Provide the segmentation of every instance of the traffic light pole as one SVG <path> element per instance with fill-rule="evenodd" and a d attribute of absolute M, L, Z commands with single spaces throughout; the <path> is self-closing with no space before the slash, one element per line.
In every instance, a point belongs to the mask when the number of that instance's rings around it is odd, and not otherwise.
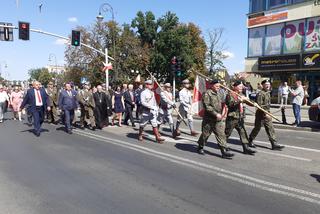
<path fill-rule="evenodd" d="M 173 76 L 173 89 L 172 93 L 174 101 L 175 103 L 176 99 L 176 87 L 175 74 Z"/>
<path fill-rule="evenodd" d="M 34 29 L 30 29 L 30 31 L 47 35 L 63 39 L 69 42 L 71 42 L 70 38 L 66 37 L 56 34 L 40 30 Z M 81 42 L 80 45 L 90 49 L 105 56 L 106 60 L 107 63 L 109 58 L 110 59 L 114 61 L 114 58 L 113 58 L 109 56 L 108 55 L 107 49 L 105 53 L 102 51 L 95 48 L 91 46 Z M 13 29 L 17 29 L 19 28 L 15 26 L 1 25 L 0 26 L 1 27 L 11 28 Z M 106 73 L 108 73 L 107 71 Z"/>

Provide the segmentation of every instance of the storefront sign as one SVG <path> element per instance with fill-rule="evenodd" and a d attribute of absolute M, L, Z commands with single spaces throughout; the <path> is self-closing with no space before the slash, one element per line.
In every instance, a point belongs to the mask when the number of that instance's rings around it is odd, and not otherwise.
<path fill-rule="evenodd" d="M 273 70 L 292 69 L 296 69 L 300 68 L 300 56 L 298 55 L 285 55 L 285 56 L 265 57 L 260 57 L 258 60 L 258 69 L 261 70 Z"/>
<path fill-rule="evenodd" d="M 320 51 L 319 53 L 315 53 L 303 54 L 302 57 L 302 67 L 305 68 L 319 68 L 320 66 Z"/>
<path fill-rule="evenodd" d="M 250 18 L 248 20 L 248 26 L 251 27 L 257 25 L 269 23 L 281 20 L 284 20 L 288 18 L 288 13 L 287 9 L 282 10 L 272 11 L 268 13 L 261 16 Z"/>

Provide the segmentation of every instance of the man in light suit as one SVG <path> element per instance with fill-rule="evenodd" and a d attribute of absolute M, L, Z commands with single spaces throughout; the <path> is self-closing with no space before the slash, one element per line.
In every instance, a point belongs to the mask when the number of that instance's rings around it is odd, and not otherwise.
<path fill-rule="evenodd" d="M 42 85 L 38 81 L 34 81 L 33 83 L 33 87 L 28 90 L 26 96 L 25 96 L 21 105 L 21 111 L 27 104 L 29 107 L 28 111 L 32 114 L 33 117 L 34 133 L 37 137 L 39 137 L 41 132 L 41 126 L 44 120 L 44 113 L 46 108 L 50 112 L 51 108 L 47 106 L 48 101 L 48 97 L 45 90 L 39 87 Z"/>
<path fill-rule="evenodd" d="M 64 116 L 65 122 L 64 120 L 65 128 L 67 133 L 72 134 L 72 131 L 71 124 L 74 118 L 75 109 L 77 109 L 78 108 L 77 93 L 76 91 L 72 89 L 70 84 L 68 83 L 65 84 L 65 89 L 60 92 L 58 106 L 59 104 L 59 108 L 64 112 Z"/>

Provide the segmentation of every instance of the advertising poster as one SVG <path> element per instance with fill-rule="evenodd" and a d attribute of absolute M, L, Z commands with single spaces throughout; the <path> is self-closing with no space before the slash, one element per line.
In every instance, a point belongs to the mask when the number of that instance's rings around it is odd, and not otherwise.
<path fill-rule="evenodd" d="M 312 18 L 308 19 L 307 23 L 308 27 L 308 31 L 306 37 L 305 47 L 305 51 L 309 52 L 310 51 L 315 51 L 320 50 L 320 17 L 314 17 L 316 18 Z"/>
<path fill-rule="evenodd" d="M 291 22 L 286 23 L 286 25 L 283 29 L 282 31 L 282 35 L 284 38 L 284 40 L 283 53 L 287 54 L 288 53 L 299 53 L 301 52 L 302 44 L 302 36 L 300 36 L 304 34 L 304 25 L 301 25 L 301 20 L 297 21 Z"/>

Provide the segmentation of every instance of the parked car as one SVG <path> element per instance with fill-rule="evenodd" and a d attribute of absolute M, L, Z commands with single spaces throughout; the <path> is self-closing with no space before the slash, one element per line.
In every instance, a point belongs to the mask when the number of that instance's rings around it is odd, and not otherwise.
<path fill-rule="evenodd" d="M 308 112 L 309 112 L 309 118 L 311 121 L 315 121 L 320 122 L 320 95 L 319 97 L 315 99 L 312 101 Z"/>

